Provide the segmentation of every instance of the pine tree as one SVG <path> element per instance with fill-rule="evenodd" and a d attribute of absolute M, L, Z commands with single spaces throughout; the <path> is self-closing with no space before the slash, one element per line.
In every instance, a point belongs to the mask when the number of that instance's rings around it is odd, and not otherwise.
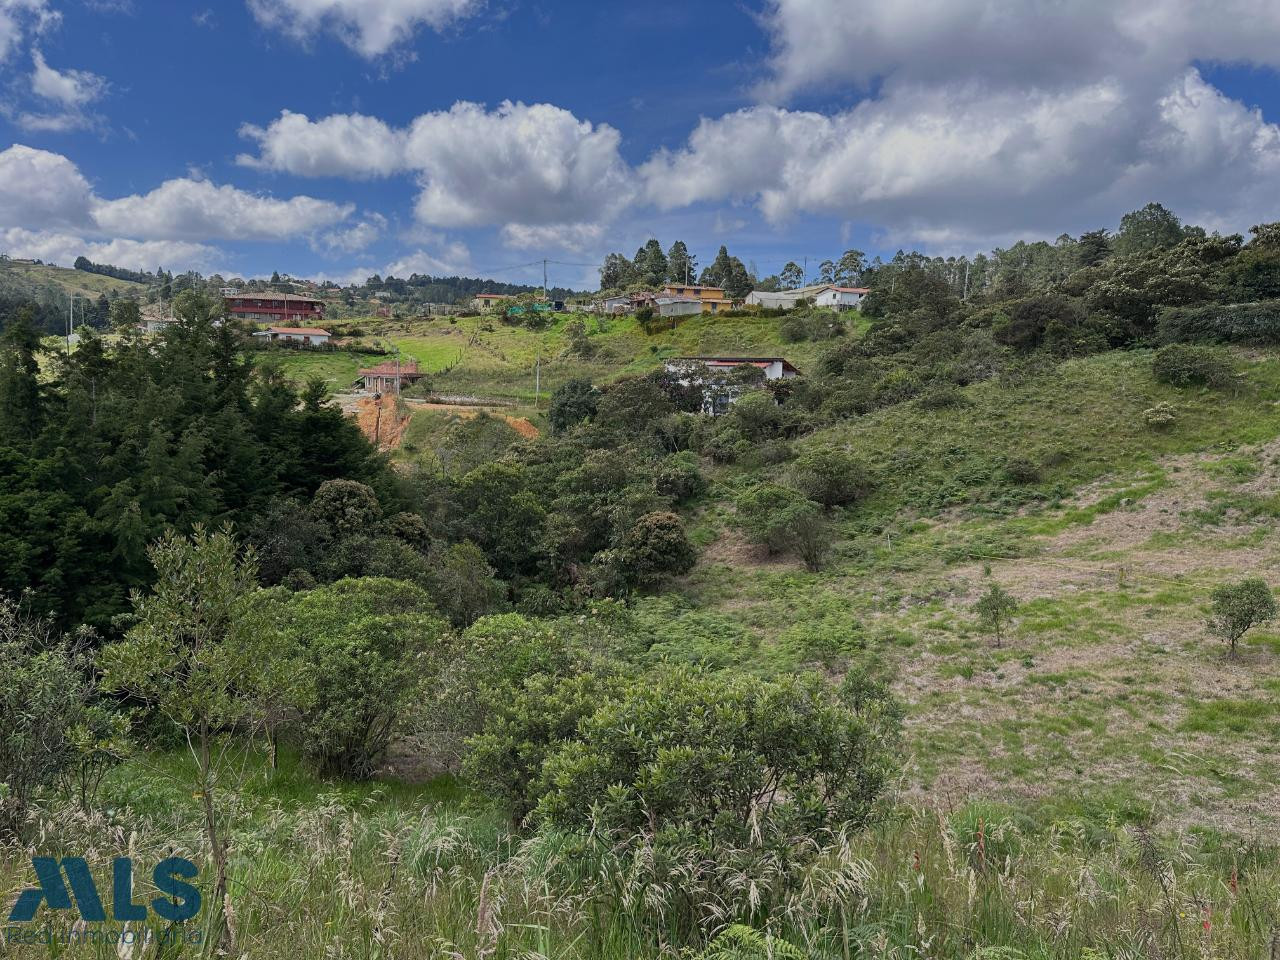
<path fill-rule="evenodd" d="M 667 279 L 671 282 L 677 284 L 684 284 L 691 283 L 697 276 L 697 267 L 696 258 L 690 254 L 685 243 L 677 240 L 667 252 L 667 260 L 668 264 Z"/>
<path fill-rule="evenodd" d="M 21 308 L 11 321 L 0 342 L 0 439 L 12 442 L 30 441 L 38 435 L 42 421 L 42 400 L 38 377 L 39 368 L 36 353 L 40 345 L 31 308 Z"/>
<path fill-rule="evenodd" d="M 660 287 L 666 282 L 668 271 L 668 261 L 657 239 L 653 238 L 637 251 L 634 264 L 642 282 L 651 287 Z"/>

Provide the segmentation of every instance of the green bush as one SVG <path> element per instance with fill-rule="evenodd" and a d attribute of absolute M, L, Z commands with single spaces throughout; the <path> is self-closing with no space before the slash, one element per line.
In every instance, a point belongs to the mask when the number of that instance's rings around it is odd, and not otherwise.
<path fill-rule="evenodd" d="M 792 465 L 792 479 L 798 490 L 810 499 L 828 507 L 847 505 L 864 496 L 872 487 L 869 470 L 864 462 L 849 451 L 831 447 L 811 448 L 801 454 Z"/>
<path fill-rule="evenodd" d="M 887 694 L 861 697 L 860 708 L 817 676 L 786 677 L 773 682 L 678 667 L 644 683 L 631 685 L 620 698 L 608 700 L 577 725 L 576 736 L 545 759 L 541 781 L 547 787 L 534 808 L 536 820 L 565 828 L 603 830 L 618 838 L 697 839 L 712 845 L 787 845 L 796 837 L 867 824 L 893 772 L 898 713 Z"/>
<path fill-rule="evenodd" d="M 1228 643 L 1230 655 L 1235 656 L 1239 640 L 1253 627 L 1275 619 L 1280 612 L 1271 589 L 1263 579 L 1255 577 L 1245 579 L 1233 584 L 1223 584 L 1212 591 L 1212 616 L 1209 622 L 1210 629 Z"/>
<path fill-rule="evenodd" d="M 1161 347 L 1156 353 L 1152 361 L 1152 371 L 1155 378 L 1160 382 L 1179 387 L 1204 386 L 1219 388 L 1229 385 L 1235 375 L 1230 359 L 1220 350 L 1212 347 L 1177 343 Z"/>
<path fill-rule="evenodd" d="M 1039 482 L 1042 475 L 1040 467 L 1032 460 L 1024 456 L 1013 456 L 1007 460 L 1004 469 L 1004 477 L 1012 483 L 1020 485 L 1031 484 Z"/>
<path fill-rule="evenodd" d="M 321 484 L 314 495 L 311 506 L 311 513 L 339 536 L 366 530 L 381 517 L 381 508 L 373 490 L 365 484 L 349 480 L 328 480 Z"/>
<path fill-rule="evenodd" d="M 696 458 L 690 453 L 680 453 L 667 458 L 655 469 L 654 480 L 655 488 L 660 495 L 668 497 L 676 504 L 684 503 L 701 495 L 706 489 L 706 481 L 699 470 Z"/>
<path fill-rule="evenodd" d="M 818 505 L 794 489 L 771 484 L 761 484 L 740 496 L 736 503 L 738 526 L 750 542 L 765 547 L 769 555 L 792 552 L 800 556 L 811 570 L 819 568 L 827 548 L 828 528 Z"/>
<path fill-rule="evenodd" d="M 305 682 L 295 698 L 299 742 L 303 752 L 322 775 L 367 778 L 377 770 L 408 708 L 419 700 L 426 684 L 441 671 L 449 645 L 449 630 L 425 590 L 399 580 L 372 578 L 345 580 L 302 593 L 268 599 L 268 619 L 280 636 L 279 648 L 300 650 Z"/>
<path fill-rule="evenodd" d="M 548 420 L 554 432 L 561 433 L 594 416 L 596 412 L 599 398 L 599 393 L 589 380 L 577 378 L 567 381 L 553 392 L 548 410 Z"/>
<path fill-rule="evenodd" d="M 30 802 L 41 792 L 72 772 L 79 754 L 77 729 L 84 727 L 92 709 L 92 688 L 87 678 L 89 665 L 69 640 L 57 636 L 46 622 L 25 618 L 14 605 L 0 597 L 0 823 L 0 838 L 16 835 L 24 823 Z"/>
<path fill-rule="evenodd" d="M 696 553 L 686 534 L 683 522 L 676 514 L 660 511 L 642 515 L 621 540 L 620 551 L 624 559 L 628 581 L 639 586 L 647 586 L 659 583 L 671 576 L 679 576 L 692 569 L 696 560 Z"/>
<path fill-rule="evenodd" d="M 1169 308 L 1160 313 L 1156 331 L 1157 339 L 1164 343 L 1193 342 L 1208 342 L 1265 345 L 1280 343 L 1280 300 L 1268 300 L 1255 303 Z"/>
<path fill-rule="evenodd" d="M 540 673 L 528 676 L 506 697 L 494 705 L 494 712 L 484 720 L 483 732 L 466 741 L 467 754 L 463 764 L 464 775 L 478 789 L 507 803 L 516 822 L 523 821 L 550 786 L 543 776 L 543 764 L 548 756 L 576 736 L 579 723 L 598 709 L 601 703 L 622 692 L 622 681 L 615 676 L 587 672 L 569 677 Z"/>
<path fill-rule="evenodd" d="M 467 740 L 481 733 L 488 719 L 510 704 L 529 678 L 540 675 L 554 678 L 575 675 L 585 670 L 582 660 L 562 636 L 545 622 L 512 613 L 483 617 L 460 634 L 453 655 L 442 671 L 436 684 L 420 705 L 414 725 L 421 750 L 445 766 L 453 766 L 462 758 Z"/>
<path fill-rule="evenodd" d="M 923 385 L 916 374 L 904 368 L 899 368 L 887 374 L 874 385 L 872 392 L 872 402 L 877 406 L 889 406 L 909 400 L 921 393 L 923 389 Z"/>
<path fill-rule="evenodd" d="M 426 575 L 429 593 L 442 613 L 456 626 L 467 626 L 483 616 L 496 613 L 506 606 L 507 588 L 503 581 L 497 579 L 483 552 L 473 543 L 465 541 L 445 548 L 441 547 L 432 550 L 428 558 L 428 571 Z"/>

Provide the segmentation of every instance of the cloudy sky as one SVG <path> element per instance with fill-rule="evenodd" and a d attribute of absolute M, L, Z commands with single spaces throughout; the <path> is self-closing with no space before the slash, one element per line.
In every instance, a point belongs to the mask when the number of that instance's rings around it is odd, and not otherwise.
<path fill-rule="evenodd" d="M 520 265 L 548 256 L 555 282 L 585 286 L 606 251 L 632 252 L 650 236 L 687 241 L 706 263 L 722 242 L 765 275 L 808 256 L 811 265 L 850 246 L 888 254 L 901 245 L 952 254 L 1116 224 L 1124 212 L 1156 199 L 1211 229 L 1238 231 L 1280 216 L 1280 8 L 1276 0 L 666 0 L 644 3 L 580 0 L 0 0 L 0 251 L 68 264 L 79 254 L 123 266 L 358 279 L 373 273 L 461 273 L 521 282 L 542 273 Z"/>

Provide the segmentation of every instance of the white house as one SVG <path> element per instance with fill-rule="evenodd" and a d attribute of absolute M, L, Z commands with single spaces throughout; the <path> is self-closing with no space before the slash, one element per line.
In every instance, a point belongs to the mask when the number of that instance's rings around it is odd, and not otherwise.
<path fill-rule="evenodd" d="M 818 284 L 791 290 L 771 292 L 765 291 L 753 291 L 747 298 L 746 303 L 768 309 L 794 309 L 801 299 L 811 300 L 819 306 L 841 310 L 859 308 L 863 297 L 870 291 L 864 288 L 840 287 L 830 284 Z"/>
<path fill-rule="evenodd" d="M 655 297 L 652 301 L 654 312 L 660 317 L 675 317 L 702 313 L 702 301 L 696 298 L 679 296 L 671 297 Z"/>
<path fill-rule="evenodd" d="M 600 306 L 601 312 L 608 314 L 627 313 L 631 308 L 631 297 L 625 294 L 618 296 L 605 298 L 599 302 Z"/>
<path fill-rule="evenodd" d="M 870 291 L 866 288 L 830 286 L 820 292 L 813 298 L 816 306 L 842 310 L 860 309 L 863 300 Z"/>
<path fill-rule="evenodd" d="M 328 344 L 332 335 L 326 330 L 319 328 L 291 327 L 273 327 L 257 332 L 253 336 L 269 338 L 272 342 L 281 341 L 297 343 L 308 346 L 318 346 Z"/>
<path fill-rule="evenodd" d="M 800 371 L 784 358 L 771 357 L 761 358 L 735 357 L 679 357 L 664 362 L 667 372 L 675 374 L 682 385 L 699 384 L 703 390 L 703 412 L 714 416 L 721 413 L 736 401 L 743 389 L 742 384 L 729 381 L 729 374 L 741 368 L 752 367 L 761 370 L 765 381 L 792 379 L 800 375 Z"/>

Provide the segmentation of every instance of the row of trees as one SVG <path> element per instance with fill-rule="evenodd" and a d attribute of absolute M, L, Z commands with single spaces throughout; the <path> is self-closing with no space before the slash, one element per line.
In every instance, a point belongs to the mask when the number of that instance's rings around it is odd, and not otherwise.
<path fill-rule="evenodd" d="M 740 259 L 729 255 L 726 247 L 721 246 L 713 262 L 699 272 L 697 260 L 683 241 L 676 241 L 665 254 L 657 238 L 648 240 L 630 260 L 620 253 L 607 254 L 600 271 L 602 291 L 619 291 L 631 289 L 652 289 L 668 284 L 693 284 L 723 287 L 731 299 L 742 299 L 754 289 L 755 279 Z"/>
<path fill-rule="evenodd" d="M 850 248 L 838 258 L 823 260 L 810 277 L 799 263 L 789 261 L 777 275 L 759 277 L 721 247 L 715 263 L 699 274 L 697 260 L 683 241 L 677 241 L 664 253 L 658 240 L 650 239 L 630 260 L 618 252 L 607 255 L 601 269 L 601 290 L 626 289 L 633 286 L 656 287 L 668 283 L 698 282 L 734 288 L 735 300 L 754 289 L 769 291 L 797 289 L 809 281 L 847 286 L 893 287 L 901 272 L 923 270 L 961 300 L 1006 297 L 1051 289 L 1082 268 L 1098 267 L 1111 260 L 1133 258 L 1176 247 L 1182 240 L 1206 238 L 1203 228 L 1184 225 L 1175 214 L 1156 202 L 1123 216 L 1117 231 L 1095 230 L 1074 238 L 1063 233 L 1055 242 L 1023 242 L 975 256 L 930 257 L 918 252 L 899 252 L 887 261 L 877 256 L 869 260 L 864 252 Z"/>

